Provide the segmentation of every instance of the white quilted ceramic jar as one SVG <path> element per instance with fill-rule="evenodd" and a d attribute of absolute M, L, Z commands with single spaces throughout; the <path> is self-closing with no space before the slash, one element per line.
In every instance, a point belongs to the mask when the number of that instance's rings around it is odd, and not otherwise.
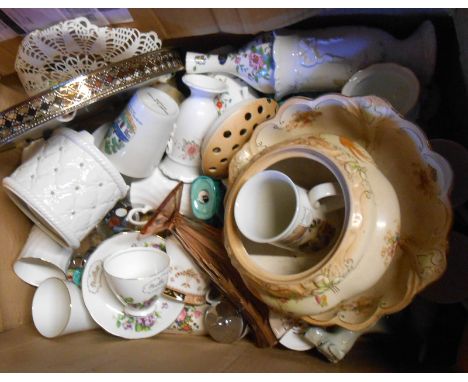
<path fill-rule="evenodd" d="M 38 147 L 36 151 L 8 177 L 3 180 L 3 184 L 9 196 L 18 207 L 45 232 L 61 245 L 78 248 L 82 239 L 92 230 L 119 199 L 125 197 L 128 187 L 120 174 L 104 155 L 95 147 L 92 135 L 85 131 L 79 132 L 66 128 L 59 128 L 54 133 L 51 138 L 42 145 Z"/>

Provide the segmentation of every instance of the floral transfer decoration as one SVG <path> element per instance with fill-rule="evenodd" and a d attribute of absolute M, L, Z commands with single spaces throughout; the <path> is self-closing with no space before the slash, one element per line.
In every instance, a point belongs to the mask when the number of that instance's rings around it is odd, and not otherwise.
<path fill-rule="evenodd" d="M 314 298 L 317 304 L 323 307 L 328 307 L 328 299 L 326 293 L 331 292 L 335 294 L 339 292 L 338 284 L 343 280 L 339 277 L 332 279 L 330 279 L 324 275 L 320 275 L 315 278 L 314 283 L 317 287 L 313 292 Z"/>
<path fill-rule="evenodd" d="M 274 68 L 274 62 L 271 47 L 271 43 L 249 44 L 244 51 L 242 51 L 237 54 L 229 54 L 228 58 L 233 61 L 236 72 L 240 75 L 244 75 L 256 83 L 262 80 L 271 80 Z"/>
<path fill-rule="evenodd" d="M 198 284 L 197 291 L 199 291 L 203 288 L 199 287 L 202 282 L 199 272 L 192 268 L 181 269 L 177 266 L 170 266 L 170 277 L 169 282 L 175 283 L 179 279 L 183 279 L 180 285 L 185 288 L 192 288 L 191 280 Z"/>
<path fill-rule="evenodd" d="M 399 243 L 400 237 L 398 232 L 399 230 L 396 232 L 388 231 L 384 237 L 384 241 L 385 243 L 381 253 L 381 257 L 383 258 L 384 262 L 385 265 L 388 266 L 393 258 L 396 252 L 397 247 Z"/>
<path fill-rule="evenodd" d="M 150 331 L 157 323 L 159 318 L 161 318 L 161 312 L 156 311 L 151 314 L 143 317 L 136 317 L 128 315 L 124 313 L 118 314 L 116 318 L 116 324 L 117 328 L 121 328 L 124 330 L 131 330 L 137 332 L 141 332 Z M 163 302 L 161 306 L 162 309 L 168 309 L 169 306 L 167 302 Z"/>
<path fill-rule="evenodd" d="M 228 106 L 228 105 L 232 103 L 232 99 L 229 95 L 229 93 L 223 93 L 214 97 L 214 103 L 219 117 L 225 111 Z"/>
<path fill-rule="evenodd" d="M 378 301 L 381 299 L 377 298 L 363 296 L 351 301 L 340 304 L 340 310 L 347 312 L 352 312 L 359 315 L 364 314 L 371 312 L 376 309 Z"/>
<path fill-rule="evenodd" d="M 417 256 L 418 272 L 419 276 L 425 279 L 429 279 L 435 276 L 441 275 L 444 271 L 446 266 L 446 259 L 443 250 L 439 250 L 435 249 L 427 253 L 419 254 Z"/>
<path fill-rule="evenodd" d="M 141 303 L 134 302 L 134 299 L 131 297 L 127 297 L 123 300 L 131 307 L 137 309 L 142 309 L 151 306 L 157 297 L 154 297 Z"/>
<path fill-rule="evenodd" d="M 180 155 L 181 159 L 186 160 L 194 160 L 200 157 L 200 144 L 194 140 L 187 140 L 183 138 L 182 141 L 177 143 L 177 147 L 178 149 L 181 153 Z"/>
<path fill-rule="evenodd" d="M 115 154 L 123 148 L 130 140 L 134 135 L 136 131 L 136 125 L 130 113 L 126 110 L 120 114 L 118 118 L 113 122 L 112 127 L 108 131 L 106 135 L 102 144 L 105 153 L 109 155 Z"/>
<path fill-rule="evenodd" d="M 184 308 L 171 326 L 171 329 L 173 329 L 187 333 L 192 333 L 192 332 L 200 330 L 200 325 L 196 321 L 202 316 L 203 312 L 199 310 L 194 306 L 190 305 L 185 305 Z"/>

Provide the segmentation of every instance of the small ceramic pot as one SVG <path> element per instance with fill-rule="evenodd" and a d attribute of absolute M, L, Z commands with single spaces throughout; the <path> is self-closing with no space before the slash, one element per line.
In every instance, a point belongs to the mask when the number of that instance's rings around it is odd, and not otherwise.
<path fill-rule="evenodd" d="M 32 316 L 34 324 L 39 333 L 45 337 L 52 338 L 72 333 L 94 329 L 98 327 L 89 314 L 84 302 L 80 288 L 71 282 L 55 278 L 49 278 L 39 285 L 34 295 L 32 305 Z"/>
<path fill-rule="evenodd" d="M 224 231 L 226 247 L 233 263 L 242 275 L 252 292 L 272 308 L 295 317 L 301 317 L 326 312 L 339 304 L 346 299 L 370 288 L 381 278 L 389 266 L 396 251 L 400 232 L 400 212 L 399 203 L 393 187 L 382 174 L 370 156 L 361 146 L 346 138 L 333 135 L 324 134 L 318 137 L 307 137 L 291 141 L 266 149 L 255 157 L 230 188 L 227 196 Z M 234 219 L 234 205 L 240 189 L 252 176 L 283 161 L 290 161 L 289 170 L 296 168 L 293 160 L 307 160 L 307 164 L 301 163 L 302 182 L 315 183 L 319 163 L 327 176 L 332 176 L 342 189 L 345 205 L 340 234 L 330 250 L 313 257 L 307 267 L 294 269 L 286 274 L 270 271 L 275 267 L 267 262 L 275 259 L 271 255 L 266 262 L 251 258 L 245 247 L 245 243 L 236 227 Z M 291 257 L 291 263 L 295 264 L 295 257 Z"/>
<path fill-rule="evenodd" d="M 218 112 L 213 100 L 216 95 L 225 92 L 227 88 L 226 84 L 209 76 L 191 74 L 183 76 L 182 80 L 190 89 L 191 93 L 190 97 L 183 101 L 180 107 L 180 112 L 176 122 L 176 126 L 174 132 L 166 150 L 167 156 L 161 163 L 159 167 L 164 174 L 172 179 L 182 181 L 186 183 L 191 183 L 197 176 L 201 175 L 200 162 L 201 164 L 200 148 L 204 137 L 208 129 L 218 116 Z"/>
<path fill-rule="evenodd" d="M 8 177 L 3 179 L 3 183 L 8 195 L 19 208 L 44 231 L 60 244 L 65 247 L 78 248 L 82 239 L 93 229 L 118 200 L 126 195 L 128 188 L 120 174 L 104 155 L 95 147 L 92 135 L 85 131 L 77 132 L 67 128 L 58 128 L 51 137 Z"/>
<path fill-rule="evenodd" d="M 122 250 L 109 256 L 104 260 L 103 267 L 105 277 L 113 293 L 124 306 L 124 312 L 132 316 L 142 317 L 152 314 L 156 308 L 158 298 L 164 290 L 168 281 L 170 259 L 166 253 L 160 250 L 149 247 L 136 247 L 128 249 Z"/>
<path fill-rule="evenodd" d="M 65 248 L 59 245 L 46 234 L 36 226 L 33 226 L 26 242 L 18 258 L 14 263 L 13 268 L 17 276 L 27 283 L 36 287 L 48 278 L 54 277 L 62 279 L 66 279 L 66 274 L 73 252 L 72 248 Z"/>

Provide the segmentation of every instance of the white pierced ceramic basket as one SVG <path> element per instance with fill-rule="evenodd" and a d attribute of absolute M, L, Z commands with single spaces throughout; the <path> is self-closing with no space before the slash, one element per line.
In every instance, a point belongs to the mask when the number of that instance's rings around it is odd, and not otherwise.
<path fill-rule="evenodd" d="M 81 75 L 86 74 L 112 63 L 118 62 L 138 55 L 159 49 L 162 43 L 155 32 L 141 33 L 135 28 L 120 28 L 98 27 L 82 16 L 75 19 L 66 21 L 41 30 L 37 30 L 27 35 L 23 40 L 19 48 L 15 63 L 15 69 L 28 95 L 32 96 L 53 86 Z"/>

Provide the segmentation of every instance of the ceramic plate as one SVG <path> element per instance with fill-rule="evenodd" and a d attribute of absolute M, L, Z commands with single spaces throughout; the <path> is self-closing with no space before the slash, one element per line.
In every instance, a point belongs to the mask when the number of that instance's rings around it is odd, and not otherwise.
<path fill-rule="evenodd" d="M 152 236 L 140 238 L 138 232 L 130 232 L 116 235 L 103 242 L 88 259 L 82 278 L 82 287 L 84 302 L 92 318 L 106 331 L 116 336 L 129 339 L 138 339 L 151 337 L 170 327 L 177 318 L 184 307 L 184 303 L 179 302 L 163 297 L 159 298 L 156 310 L 152 315 L 142 318 L 136 318 L 126 315 L 121 304 L 109 288 L 103 274 L 102 264 L 105 258 L 109 255 L 123 249 L 140 246 L 146 247 L 151 246 L 158 248 L 165 248 L 164 240 L 157 236 Z"/>
<path fill-rule="evenodd" d="M 257 127 L 251 138 L 236 155 L 231 162 L 229 170 L 230 185 L 244 167 L 266 148 L 285 141 L 307 135 L 318 135 L 323 133 L 341 135 L 356 141 L 368 151 L 382 172 L 392 184 L 397 194 L 401 210 L 401 234 L 399 240 L 399 249 L 386 273 L 372 289 L 348 299 L 335 308 L 322 314 L 302 318 L 313 324 L 321 326 L 338 325 L 353 330 L 365 329 L 377 321 L 381 316 L 400 311 L 410 303 L 416 294 L 441 277 L 445 270 L 448 236 L 452 222 L 452 212 L 449 197 L 453 175 L 449 165 L 443 157 L 431 150 L 424 134 L 417 126 L 399 116 L 388 103 L 376 97 L 346 97 L 339 95 L 326 95 L 313 100 L 302 97 L 292 97 L 282 105 L 274 119 L 268 121 Z M 269 262 L 273 257 L 267 256 Z"/>

